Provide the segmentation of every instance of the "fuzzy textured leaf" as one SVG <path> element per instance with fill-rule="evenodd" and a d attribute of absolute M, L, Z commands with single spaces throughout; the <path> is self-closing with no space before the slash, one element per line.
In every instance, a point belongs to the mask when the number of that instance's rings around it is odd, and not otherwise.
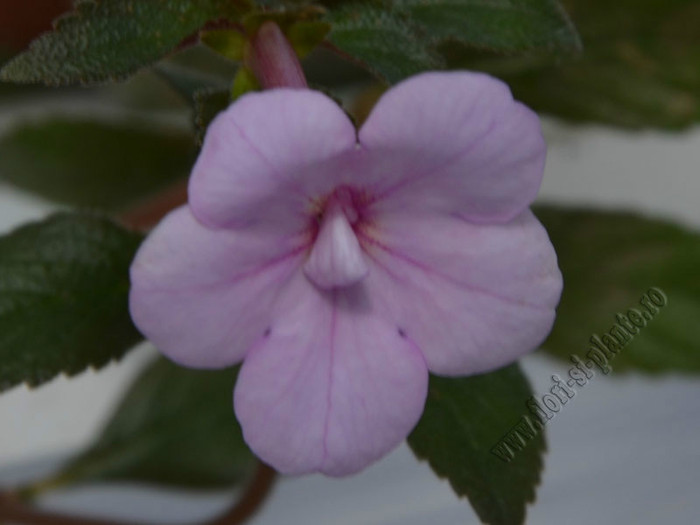
<path fill-rule="evenodd" d="M 410 14 L 412 20 L 433 38 L 451 39 L 473 47 L 505 52 L 541 51 L 559 54 L 575 53 L 581 50 L 581 43 L 574 27 L 563 9 L 556 0 L 501 0 L 484 2 L 483 0 L 398 0 L 397 4 L 401 10 Z"/>
<path fill-rule="evenodd" d="M 347 5 L 329 14 L 327 20 L 333 26 L 327 38 L 334 46 L 365 65 L 370 71 L 392 83 L 425 70 L 434 69 L 440 66 L 439 59 L 430 52 L 431 41 L 415 34 L 415 28 L 407 18 L 388 9 L 379 8 L 367 3 L 356 3 Z"/>
<path fill-rule="evenodd" d="M 525 403 L 532 394 L 531 387 L 517 364 L 487 374 L 461 378 L 451 378 L 431 376 L 428 397 L 422 418 L 407 441 L 418 458 L 427 461 L 438 476 L 447 479 L 457 494 L 468 498 L 482 522 L 493 525 L 515 525 L 524 523 L 526 504 L 535 500 L 535 487 L 539 484 L 546 444 L 543 432 L 535 433 L 510 462 L 502 462 L 491 450 L 527 412 Z"/>
<path fill-rule="evenodd" d="M 119 227 L 110 221 L 93 215 L 60 213 L 42 221 L 24 226 L 0 238 L 0 392 L 23 382 L 33 386 L 46 382 L 60 373 L 76 374 L 90 367 L 98 368 L 121 356 L 142 338 L 133 325 L 128 312 L 129 266 L 142 237 Z"/>
<path fill-rule="evenodd" d="M 209 20 L 228 17 L 235 19 L 248 5 L 244 0 L 167 0 L 149 1 L 127 0 L 79 0 L 73 11 L 55 21 L 53 31 L 44 34 L 34 41 L 27 50 L 8 63 L 0 72 L 0 80 L 22 83 L 42 83 L 52 85 L 91 84 L 122 80 L 143 67 L 152 64 L 174 49 L 178 44 L 198 30 Z"/>
<path fill-rule="evenodd" d="M 669 372 L 696 373 L 700 372 L 700 286 L 698 271 L 700 264 L 700 234 L 685 229 L 668 222 L 643 217 L 637 214 L 539 206 L 534 211 L 547 229 L 557 252 L 564 279 L 564 289 L 554 328 L 544 346 L 545 351 L 568 362 L 571 354 L 584 355 L 589 347 L 589 340 L 593 334 L 601 335 L 616 325 L 616 313 L 624 314 L 631 308 L 640 309 L 639 299 L 652 287 L 662 289 L 669 301 L 609 363 L 615 371 L 638 370 L 651 373 Z"/>
<path fill-rule="evenodd" d="M 220 488 L 235 485 L 250 475 L 256 463 L 255 458 L 243 441 L 241 430 L 233 412 L 232 391 L 236 378 L 237 370 L 207 371 L 186 369 L 160 358 L 141 374 L 131 387 L 97 440 L 89 449 L 70 462 L 56 475 L 56 483 L 63 484 L 91 481 L 123 480 L 189 488 Z"/>
<path fill-rule="evenodd" d="M 87 119 L 81 120 L 59 117 L 19 125 L 0 137 L 0 179 L 48 199 L 67 204 L 101 209 L 116 210 L 145 197 L 179 178 L 187 176 L 195 156 L 195 144 L 193 135 L 189 130 L 154 125 L 133 121 L 110 121 Z"/>
<path fill-rule="evenodd" d="M 580 51 L 580 43 L 577 33 L 564 11 L 555 0 L 499 0 L 495 2 L 485 2 L 481 0 L 400 0 L 394 3 L 362 1 L 342 4 L 328 13 L 327 20 L 333 25 L 328 38 L 332 45 L 362 63 L 377 75 L 392 83 L 422 71 L 446 67 L 447 63 L 438 51 L 442 42 L 458 43 L 472 49 L 487 49 L 502 53 L 517 54 L 568 54 Z"/>

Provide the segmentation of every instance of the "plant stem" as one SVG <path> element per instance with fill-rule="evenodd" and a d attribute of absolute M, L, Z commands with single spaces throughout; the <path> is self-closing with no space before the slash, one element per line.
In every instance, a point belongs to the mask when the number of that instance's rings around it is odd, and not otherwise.
<path fill-rule="evenodd" d="M 39 510 L 23 502 L 14 492 L 0 492 L 0 522 L 6 521 L 21 525 L 153 525 L 143 523 L 82 517 Z M 259 463 L 255 475 L 243 494 L 228 510 L 216 518 L 199 523 L 194 525 L 241 525 L 250 519 L 260 508 L 271 492 L 277 477 L 275 471 L 263 463 Z"/>
<path fill-rule="evenodd" d="M 133 207 L 121 214 L 117 218 L 118 222 L 132 229 L 142 231 L 146 231 L 150 229 L 155 225 L 169 212 L 187 202 L 187 189 L 188 183 L 186 179 L 175 183 L 156 195 L 140 204 Z"/>
<path fill-rule="evenodd" d="M 244 523 L 256 513 L 270 494 L 277 478 L 277 474 L 275 470 L 260 461 L 256 472 L 251 482 L 242 496 L 228 511 L 219 517 L 207 522 L 206 525 L 236 525 Z"/>

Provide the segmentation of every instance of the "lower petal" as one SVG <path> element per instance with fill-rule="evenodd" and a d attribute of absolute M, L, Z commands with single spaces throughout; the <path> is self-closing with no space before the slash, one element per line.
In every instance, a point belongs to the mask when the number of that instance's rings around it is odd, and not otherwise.
<path fill-rule="evenodd" d="M 537 347 L 551 330 L 563 283 L 554 250 L 543 227 L 529 210 L 505 225 L 475 225 L 458 218 L 437 216 L 413 218 L 405 214 L 378 218 L 375 226 L 360 237 L 372 263 L 367 284 L 377 302 L 382 304 L 388 320 L 392 320 L 420 347 L 431 371 L 444 375 L 460 375 L 480 373 L 503 366 Z"/>
<path fill-rule="evenodd" d="M 407 436 L 421 415 L 427 390 L 427 369 L 420 351 L 391 324 L 384 321 L 378 316 L 363 283 L 339 291 L 321 292 L 301 276 L 285 292 L 276 312 L 277 319 L 270 331 L 247 356 L 238 378 L 235 394 L 235 409 L 247 442 L 258 456 L 283 473 L 298 474 L 317 471 L 337 476 L 355 473 L 388 452 Z"/>

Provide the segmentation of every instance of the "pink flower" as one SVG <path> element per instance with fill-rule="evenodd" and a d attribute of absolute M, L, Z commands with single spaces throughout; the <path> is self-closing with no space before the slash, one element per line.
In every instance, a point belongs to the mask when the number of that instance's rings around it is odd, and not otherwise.
<path fill-rule="evenodd" d="M 387 91 L 359 132 L 338 105 L 321 93 L 307 90 L 278 89 L 244 96 L 212 122 L 189 184 L 189 205 L 170 213 L 145 241 L 132 266 L 131 313 L 138 327 L 166 356 L 188 367 L 219 368 L 243 361 L 234 396 L 235 410 L 248 444 L 259 457 L 283 473 L 322 472 L 333 476 L 354 473 L 387 453 L 406 437 L 422 414 L 430 371 L 445 375 L 475 374 L 501 367 L 538 346 L 551 328 L 562 285 L 554 251 L 544 229 L 528 209 L 539 188 L 546 150 L 535 113 L 513 99 L 506 85 L 486 75 L 459 72 L 421 74 Z"/>

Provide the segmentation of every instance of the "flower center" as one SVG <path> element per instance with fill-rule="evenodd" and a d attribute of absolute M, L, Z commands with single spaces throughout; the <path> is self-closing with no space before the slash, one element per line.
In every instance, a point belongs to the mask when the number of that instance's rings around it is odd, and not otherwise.
<path fill-rule="evenodd" d="M 308 259 L 304 265 L 304 271 L 307 277 L 319 287 L 325 289 L 350 286 L 367 276 L 369 269 L 366 263 L 359 243 L 352 226 L 359 220 L 359 214 L 354 201 L 353 192 L 350 188 L 341 187 L 335 190 L 328 198 L 326 202 L 317 236 Z"/>

